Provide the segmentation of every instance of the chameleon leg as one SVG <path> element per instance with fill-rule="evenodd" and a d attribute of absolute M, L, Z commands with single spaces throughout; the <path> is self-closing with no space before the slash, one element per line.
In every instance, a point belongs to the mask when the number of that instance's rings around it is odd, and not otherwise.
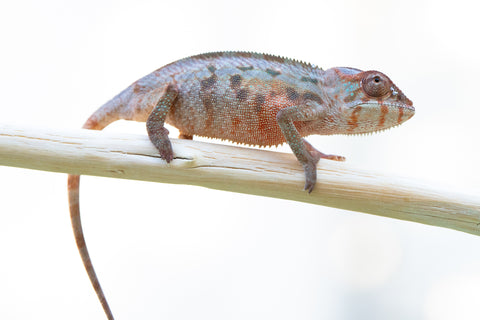
<path fill-rule="evenodd" d="M 303 140 L 305 146 L 310 153 L 314 158 L 318 162 L 320 158 L 322 158 L 330 160 L 341 161 L 345 161 L 345 157 L 336 155 L 328 155 L 321 152 L 317 150 L 308 142 L 304 139 Z"/>
<path fill-rule="evenodd" d="M 165 119 L 176 98 L 178 95 L 178 90 L 173 85 L 169 85 L 166 90 L 160 98 L 157 104 L 153 109 L 146 122 L 147 131 L 151 141 L 159 151 L 161 158 L 165 160 L 169 163 L 173 160 L 173 153 L 171 143 L 168 137 L 169 132 L 164 126 Z"/>
<path fill-rule="evenodd" d="M 193 135 L 191 135 L 180 132 L 178 138 L 181 139 L 193 140 Z"/>
<path fill-rule="evenodd" d="M 319 120 L 324 116 L 325 110 L 320 104 L 313 102 L 308 102 L 304 105 L 300 106 L 293 106 L 280 110 L 277 114 L 277 121 L 286 140 L 298 160 L 303 166 L 306 180 L 304 190 L 306 190 L 310 193 L 313 189 L 315 185 L 317 177 L 316 165 L 320 158 L 327 158 L 331 159 L 337 157 L 323 154 L 314 148 L 305 140 L 302 137 L 296 128 L 293 122 L 296 121 L 306 121 Z"/>

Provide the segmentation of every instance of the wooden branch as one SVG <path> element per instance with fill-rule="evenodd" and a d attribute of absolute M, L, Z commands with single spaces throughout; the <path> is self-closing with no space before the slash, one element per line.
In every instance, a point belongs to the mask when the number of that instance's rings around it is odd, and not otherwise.
<path fill-rule="evenodd" d="M 196 185 L 216 189 L 292 200 L 367 213 L 453 229 L 473 234 L 480 235 L 480 198 L 456 194 L 414 181 L 351 168 L 348 163 L 338 163 L 326 160 L 319 163 L 319 180 L 312 194 L 303 191 L 304 177 L 302 169 L 292 154 L 184 140 L 172 139 L 175 159 L 169 164 L 160 159 L 156 150 L 145 135 L 121 135 L 103 132 L 84 130 L 60 131 L 41 129 L 14 128 L 10 126 L 0 125 L 0 165 L 74 174 L 91 175 L 168 183 Z"/>

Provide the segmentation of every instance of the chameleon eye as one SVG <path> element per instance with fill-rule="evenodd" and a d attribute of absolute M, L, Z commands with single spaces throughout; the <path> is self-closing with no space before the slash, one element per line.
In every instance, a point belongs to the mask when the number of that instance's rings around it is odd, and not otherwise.
<path fill-rule="evenodd" d="M 362 81 L 362 86 L 366 94 L 372 97 L 381 97 L 391 92 L 390 87 L 391 89 L 391 81 L 387 77 L 380 73 L 376 72 L 368 72 Z"/>

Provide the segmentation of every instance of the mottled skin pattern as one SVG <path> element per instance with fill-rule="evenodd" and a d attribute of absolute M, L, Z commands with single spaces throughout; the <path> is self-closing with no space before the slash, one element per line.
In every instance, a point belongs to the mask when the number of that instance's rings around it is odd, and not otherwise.
<path fill-rule="evenodd" d="M 303 137 L 313 134 L 358 134 L 379 131 L 402 123 L 414 115 L 413 103 L 399 90 L 387 76 L 377 71 L 363 71 L 352 68 L 335 68 L 324 70 L 302 62 L 270 55 L 240 52 L 219 52 L 199 55 L 183 59 L 165 66 L 138 80 L 96 111 L 85 123 L 84 128 L 100 130 L 117 119 L 145 121 L 150 139 L 158 150 L 162 159 L 169 162 L 175 158 L 164 122 L 179 128 L 180 138 L 191 139 L 195 135 L 228 140 L 240 143 L 261 146 L 277 145 L 287 142 L 304 170 L 306 179 L 305 188 L 310 193 L 316 184 L 316 165 L 320 158 L 343 161 L 344 157 L 324 154 L 314 148 Z M 79 176 L 69 175 L 69 196 L 71 217 L 78 247 L 91 281 L 109 319 L 113 317 L 96 276 L 87 251 L 81 226 L 79 206 Z"/>

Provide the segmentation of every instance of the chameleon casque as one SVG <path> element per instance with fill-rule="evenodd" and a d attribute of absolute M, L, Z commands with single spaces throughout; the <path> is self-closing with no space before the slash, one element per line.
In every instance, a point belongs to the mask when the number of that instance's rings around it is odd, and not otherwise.
<path fill-rule="evenodd" d="M 228 140 L 239 143 L 261 146 L 271 146 L 287 142 L 305 172 L 305 190 L 311 192 L 315 186 L 317 175 L 316 165 L 320 158 L 343 161 L 344 157 L 320 153 L 302 137 L 314 134 L 330 135 L 335 134 L 361 134 L 383 130 L 403 123 L 414 115 L 414 108 L 411 102 L 386 75 L 377 71 L 362 71 L 357 69 L 342 67 L 323 70 L 312 65 L 294 60 L 271 55 L 243 52 L 219 52 L 192 56 L 169 64 L 138 80 L 93 113 L 82 128 L 100 130 L 112 122 L 121 119 L 145 122 L 149 138 L 158 150 L 161 158 L 169 163 L 175 158 L 164 122 L 180 129 L 180 138 L 192 139 L 194 135 Z M 69 175 L 68 182 L 70 212 L 77 246 L 90 279 L 108 318 L 113 317 L 96 275 L 87 250 L 81 224 L 79 205 L 79 175 Z"/>

